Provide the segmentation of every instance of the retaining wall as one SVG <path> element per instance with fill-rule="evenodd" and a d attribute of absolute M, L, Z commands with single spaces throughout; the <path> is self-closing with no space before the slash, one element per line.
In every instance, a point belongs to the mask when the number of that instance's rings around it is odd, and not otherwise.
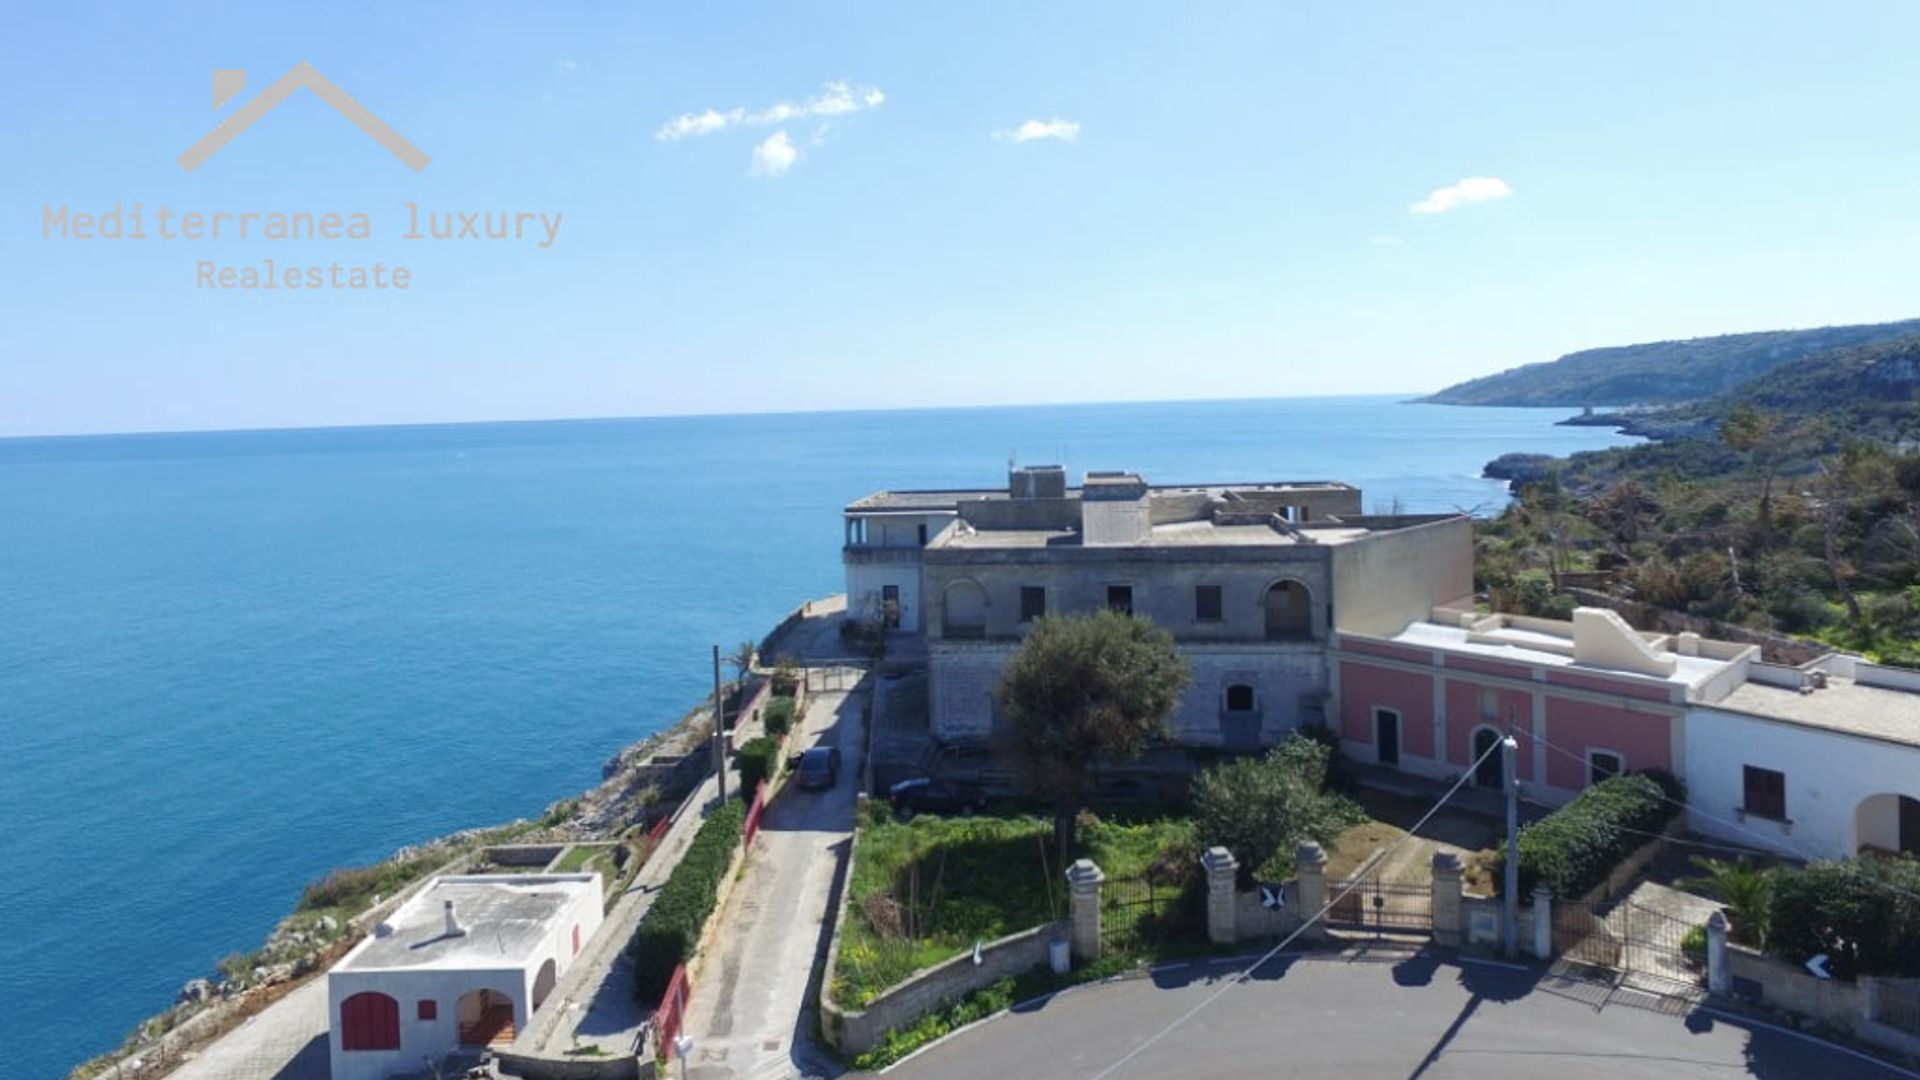
<path fill-rule="evenodd" d="M 829 1043 L 848 1057 L 868 1051 L 880 1042 L 887 1031 L 913 1022 L 944 1005 L 1007 976 L 1019 974 L 1048 962 L 1050 941 L 1069 935 L 1068 922 L 1047 923 L 982 945 L 980 963 L 976 965 L 970 951 L 920 971 L 884 991 L 858 1010 L 845 1010 L 832 1001 L 830 991 L 823 985 L 821 1000 L 824 1032 Z M 837 928 L 832 958 L 837 959 L 838 937 Z"/>

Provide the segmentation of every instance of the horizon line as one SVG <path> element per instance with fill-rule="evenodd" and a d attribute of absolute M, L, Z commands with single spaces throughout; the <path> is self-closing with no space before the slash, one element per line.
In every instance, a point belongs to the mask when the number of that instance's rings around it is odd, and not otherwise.
<path fill-rule="evenodd" d="M 238 425 L 227 427 L 76 431 L 33 434 L 0 434 L 0 443 L 70 439 L 319 432 L 525 424 L 550 424 L 690 419 L 726 419 L 786 416 L 830 416 L 895 412 L 900 413 L 1141 405 L 1210 404 L 1365 398 L 1399 398 L 1406 404 L 1420 403 L 1417 399 L 1432 391 L 1325 394 L 1269 395 L 1238 397 L 1160 398 L 1020 402 L 815 409 L 795 409 L 529 417 L 493 417 L 447 420 L 406 420 L 364 423 L 327 423 L 274 426 Z"/>

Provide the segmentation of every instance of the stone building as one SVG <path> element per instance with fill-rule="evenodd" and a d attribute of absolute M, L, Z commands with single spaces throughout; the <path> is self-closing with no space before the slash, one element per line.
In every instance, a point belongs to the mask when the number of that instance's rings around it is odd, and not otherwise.
<path fill-rule="evenodd" d="M 845 560 L 852 617 L 925 639 L 928 656 L 930 725 L 934 738 L 947 745 L 989 741 L 997 721 L 992 692 L 1005 661 L 1038 616 L 1111 607 L 1147 616 L 1170 632 L 1192 667 L 1193 679 L 1170 724 L 1175 741 L 1185 746 L 1250 750 L 1272 744 L 1303 723 L 1324 722 L 1329 686 L 1326 644 L 1337 629 L 1387 634 L 1472 591 L 1471 524 L 1463 515 L 1365 515 L 1358 488 L 1327 482 L 1153 486 L 1134 473 L 1090 472 L 1080 487 L 1069 487 L 1061 466 L 1013 468 L 1005 490 L 879 492 L 847 507 Z"/>

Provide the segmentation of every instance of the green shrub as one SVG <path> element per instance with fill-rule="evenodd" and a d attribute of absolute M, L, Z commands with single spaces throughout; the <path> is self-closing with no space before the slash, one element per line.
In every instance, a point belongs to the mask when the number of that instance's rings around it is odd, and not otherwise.
<path fill-rule="evenodd" d="M 1681 939 L 1680 946 L 1682 953 L 1696 962 L 1704 962 L 1708 950 L 1707 927 L 1703 924 L 1688 926 Z"/>
<path fill-rule="evenodd" d="M 354 912 L 370 905 L 374 896 L 389 896 L 430 869 L 430 860 L 423 858 L 405 860 L 389 860 L 369 866 L 338 868 L 305 887 L 298 910 L 307 911 L 336 908 Z"/>
<path fill-rule="evenodd" d="M 783 736 L 791 729 L 796 713 L 794 698 L 788 696 L 774 696 L 763 709 L 762 718 L 766 734 L 777 737 Z"/>
<path fill-rule="evenodd" d="M 780 744 L 775 738 L 763 736 L 749 741 L 734 751 L 740 777 L 740 791 L 743 798 L 750 799 L 761 781 L 770 779 L 777 769 Z"/>
<path fill-rule="evenodd" d="M 1209 769 L 1193 781 L 1191 796 L 1196 833 L 1200 846 L 1224 845 L 1239 861 L 1243 883 L 1252 880 L 1272 857 L 1307 839 L 1330 845 L 1342 830 L 1363 820 L 1365 815 L 1352 801 L 1324 791 L 1331 751 L 1324 743 L 1296 733 L 1261 758 L 1236 759 Z"/>
<path fill-rule="evenodd" d="M 791 698 L 797 693 L 800 676 L 799 670 L 792 656 L 781 656 L 778 661 L 774 672 L 771 678 L 772 692 L 775 696 Z"/>
<path fill-rule="evenodd" d="M 718 890 L 744 829 L 745 807 L 739 801 L 729 800 L 712 812 L 696 833 L 680 863 L 673 870 L 640 923 L 628 948 L 634 962 L 636 998 L 648 1004 L 659 1002 L 676 966 L 688 960 L 716 903 Z"/>
<path fill-rule="evenodd" d="M 1797 964 L 1820 952 L 1830 956 L 1830 970 L 1841 979 L 1863 974 L 1920 976 L 1920 903 L 1911 898 L 1920 892 L 1920 863 L 1910 858 L 1887 859 L 1870 857 L 1815 863 L 1801 869 L 1774 872 L 1767 950 Z"/>
<path fill-rule="evenodd" d="M 1602 882 L 1626 856 L 1668 825 L 1680 809 L 1667 798 L 1683 798 L 1684 792 L 1671 776 L 1636 774 L 1611 777 L 1590 787 L 1566 805 L 1521 830 L 1518 840 L 1520 861 L 1518 886 L 1523 897 L 1530 895 L 1536 884 L 1546 884 L 1556 898 L 1575 899 Z M 1504 885 L 1504 848 L 1492 859 L 1491 874 L 1497 887 Z"/>

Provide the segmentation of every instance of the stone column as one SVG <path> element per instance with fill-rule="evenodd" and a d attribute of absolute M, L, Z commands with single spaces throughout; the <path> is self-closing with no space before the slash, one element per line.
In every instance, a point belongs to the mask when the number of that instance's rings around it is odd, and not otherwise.
<path fill-rule="evenodd" d="M 1434 853 L 1431 859 L 1431 913 L 1434 943 L 1439 946 L 1457 948 L 1462 942 L 1462 866 L 1457 854 L 1441 851 Z"/>
<path fill-rule="evenodd" d="M 1550 961 L 1553 955 L 1552 914 L 1552 893 L 1549 887 L 1543 884 L 1535 887 L 1532 894 L 1533 934 L 1532 951 L 1535 957 L 1543 961 Z"/>
<path fill-rule="evenodd" d="M 1072 955 L 1083 963 L 1097 960 L 1101 953 L 1100 887 L 1105 875 L 1094 862 L 1083 858 L 1074 862 L 1067 872 L 1070 902 Z"/>
<path fill-rule="evenodd" d="M 1731 991 L 1731 975 L 1727 959 L 1727 948 L 1729 924 L 1723 911 L 1716 910 L 1707 921 L 1707 942 L 1708 988 L 1711 993 L 1724 995 Z"/>
<path fill-rule="evenodd" d="M 1208 849 L 1200 858 L 1207 885 L 1207 919 L 1209 941 L 1217 945 L 1232 945 L 1238 943 L 1237 918 L 1237 878 L 1238 862 L 1225 847 L 1215 846 Z"/>
<path fill-rule="evenodd" d="M 1328 902 L 1328 891 L 1325 870 L 1328 856 L 1318 843 L 1309 842 L 1299 845 L 1296 851 L 1296 893 L 1299 917 L 1304 921 L 1319 915 Z M 1324 939 L 1326 935 L 1324 918 L 1303 928 L 1302 937 Z"/>

